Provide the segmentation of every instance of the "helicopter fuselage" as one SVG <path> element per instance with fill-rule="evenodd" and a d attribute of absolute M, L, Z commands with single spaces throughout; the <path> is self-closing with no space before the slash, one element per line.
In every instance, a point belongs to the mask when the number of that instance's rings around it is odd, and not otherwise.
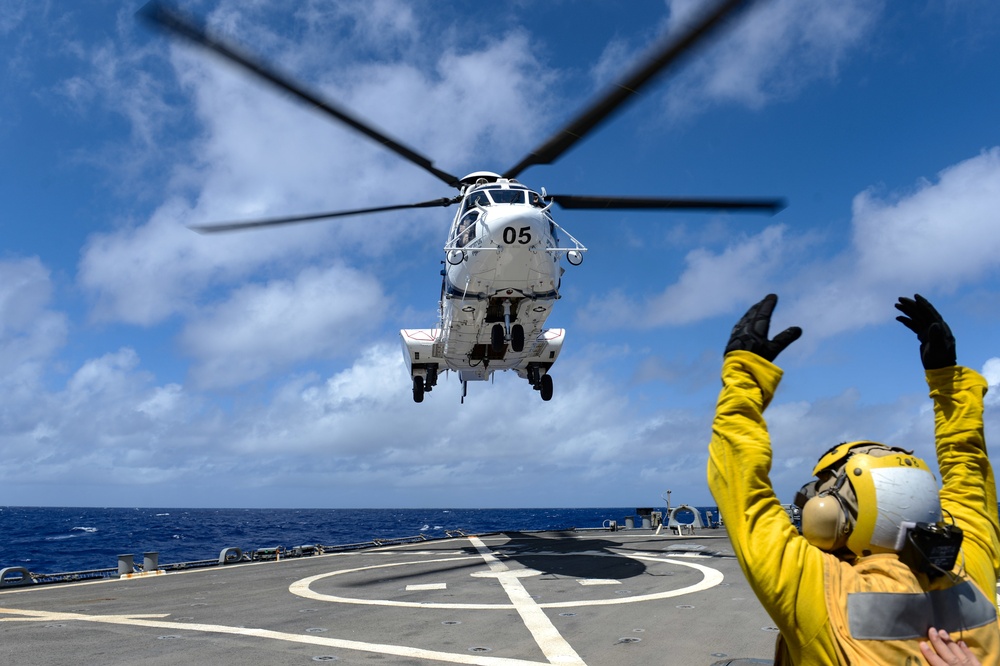
<path fill-rule="evenodd" d="M 458 373 L 464 389 L 467 381 L 485 381 L 497 370 L 512 370 L 532 384 L 547 401 L 551 396 L 551 377 L 545 377 L 558 356 L 564 337 L 564 330 L 543 328 L 559 295 L 563 256 L 569 255 L 571 263 L 579 264 L 586 249 L 572 238 L 573 247 L 560 247 L 557 227 L 544 196 L 520 184 L 487 172 L 479 172 L 462 179 L 467 183 L 446 244 L 438 326 L 433 329 L 405 329 L 400 332 L 414 387 L 414 398 L 421 401 L 423 392 L 432 388 L 440 371 L 451 370 Z"/>

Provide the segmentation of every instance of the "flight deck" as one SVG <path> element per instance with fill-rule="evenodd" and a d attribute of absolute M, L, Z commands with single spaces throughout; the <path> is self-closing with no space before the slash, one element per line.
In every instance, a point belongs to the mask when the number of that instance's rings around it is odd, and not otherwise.
<path fill-rule="evenodd" d="M 8 663 L 52 665 L 81 663 L 163 665 L 183 663 L 243 664 L 252 663 L 309 664 L 317 662 L 403 664 L 455 663 L 488 666 L 677 664 L 769 664 L 777 632 L 741 573 L 724 531 L 706 530 L 710 536 L 663 534 L 644 529 L 616 531 L 602 529 L 553 532 L 510 532 L 474 535 L 265 562 L 239 563 L 97 581 L 14 587 L 0 591 L 0 637 Z"/>

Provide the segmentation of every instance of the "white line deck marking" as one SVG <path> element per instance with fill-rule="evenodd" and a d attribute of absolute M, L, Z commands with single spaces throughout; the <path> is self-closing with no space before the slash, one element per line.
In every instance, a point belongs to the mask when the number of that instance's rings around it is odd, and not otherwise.
<path fill-rule="evenodd" d="M 406 591 L 440 590 L 447 589 L 447 583 L 430 583 L 428 584 L 410 584 L 405 587 Z"/>
<path fill-rule="evenodd" d="M 518 576 L 496 557 L 482 541 L 476 537 L 470 535 L 469 540 L 481 555 L 504 589 L 521 618 L 545 656 L 553 664 L 567 664 L 587 666 L 571 646 L 559 632 L 542 609 L 529 594 Z"/>
<path fill-rule="evenodd" d="M 80 621 L 107 624 L 148 627 L 181 631 L 191 631 L 235 635 L 375 653 L 477 666 L 545 666 L 545 662 L 444 652 L 387 644 L 381 644 L 322 637 L 315 635 L 302 635 L 263 629 L 145 619 L 147 615 L 90 615 L 75 613 L 36 611 L 18 609 L 0 608 L 0 614 L 15 614 L 23 616 L 15 619 L 43 622 L 62 621 Z M 16 618 L 0 618 L 0 623 L 10 621 Z"/>
<path fill-rule="evenodd" d="M 580 585 L 587 586 L 612 585 L 620 585 L 621 581 L 613 579 L 579 579 L 578 582 Z"/>

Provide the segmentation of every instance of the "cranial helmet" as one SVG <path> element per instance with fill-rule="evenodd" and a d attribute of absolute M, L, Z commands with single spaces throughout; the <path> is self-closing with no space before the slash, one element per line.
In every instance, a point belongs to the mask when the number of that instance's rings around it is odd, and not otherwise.
<path fill-rule="evenodd" d="M 856 441 L 835 446 L 821 457 L 813 471 L 817 479 L 804 485 L 796 495 L 795 503 L 801 510 L 802 534 L 814 545 L 828 552 L 834 552 L 846 548 L 857 556 L 865 556 L 876 553 L 898 552 L 902 549 L 906 530 L 915 523 L 941 523 L 941 510 L 937 480 L 925 462 L 906 450 L 868 441 Z"/>

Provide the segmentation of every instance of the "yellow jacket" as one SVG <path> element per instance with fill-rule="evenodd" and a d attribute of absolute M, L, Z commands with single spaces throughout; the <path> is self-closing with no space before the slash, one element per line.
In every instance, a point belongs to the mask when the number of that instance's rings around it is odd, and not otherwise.
<path fill-rule="evenodd" d="M 942 508 L 964 532 L 962 551 L 955 568 L 965 582 L 962 589 L 946 576 L 930 581 L 922 574 L 917 576 L 893 554 L 873 555 L 850 564 L 809 544 L 793 525 L 775 495 L 770 482 L 771 446 L 763 414 L 780 382 L 782 370 L 761 357 L 746 351 L 733 351 L 725 356 L 722 373 L 723 387 L 719 397 L 709 451 L 708 482 L 742 568 L 755 593 L 780 631 L 776 664 L 924 663 L 918 648 L 919 638 L 900 640 L 857 639 L 852 634 L 848 607 L 887 601 L 899 608 L 919 608 L 937 590 L 956 589 L 944 593 L 956 597 L 961 589 L 973 602 L 980 626 L 960 633 L 984 664 L 1000 664 L 1000 632 L 996 620 L 996 587 L 1000 558 L 1000 531 L 995 482 L 985 447 L 982 414 L 987 382 L 975 371 L 958 366 L 926 372 L 935 409 L 935 437 L 938 462 L 944 486 L 940 494 Z M 956 624 L 944 626 L 939 612 L 934 621 L 951 631 Z M 993 613 L 993 622 L 980 621 L 984 612 Z M 950 621 L 960 624 L 963 620 L 947 614 Z M 888 593 L 894 596 L 878 598 L 872 594 Z"/>

